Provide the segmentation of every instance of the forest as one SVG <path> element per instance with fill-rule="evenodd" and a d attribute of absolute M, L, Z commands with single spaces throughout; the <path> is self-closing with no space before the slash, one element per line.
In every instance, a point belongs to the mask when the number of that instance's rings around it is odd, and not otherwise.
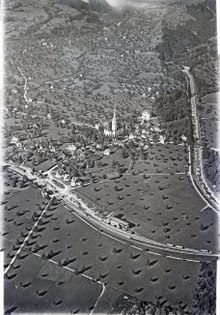
<path fill-rule="evenodd" d="M 183 90 L 176 89 L 161 96 L 156 99 L 155 104 L 156 113 L 161 119 L 163 121 L 166 135 L 172 137 L 174 142 L 180 142 L 182 135 L 186 135 L 188 139 L 190 137 L 191 129 L 189 125 L 188 119 L 191 112 L 190 99 L 185 91 Z"/>
<path fill-rule="evenodd" d="M 194 4 L 186 6 L 187 12 L 191 18 L 183 24 L 179 24 L 176 28 L 172 27 L 167 21 L 164 21 L 162 31 L 163 35 L 162 38 L 162 42 L 157 45 L 157 50 L 160 54 L 160 58 L 162 62 L 173 61 L 179 58 L 182 58 L 182 54 L 187 54 L 188 50 L 191 50 L 196 47 L 207 42 L 211 38 L 216 35 L 216 22 L 215 1 L 210 1 L 206 0 L 206 1 L 195 6 Z"/>

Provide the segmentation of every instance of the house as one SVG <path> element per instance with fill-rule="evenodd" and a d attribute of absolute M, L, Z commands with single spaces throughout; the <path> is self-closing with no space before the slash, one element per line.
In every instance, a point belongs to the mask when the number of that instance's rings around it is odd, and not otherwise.
<path fill-rule="evenodd" d="M 160 139 L 159 140 L 161 144 L 164 144 L 165 142 L 165 137 L 162 135 L 160 135 Z"/>
<path fill-rule="evenodd" d="M 104 129 L 104 135 L 107 136 L 112 136 L 112 131 L 111 131 L 108 129 Z"/>
<path fill-rule="evenodd" d="M 181 138 L 183 142 L 186 142 L 187 141 L 187 137 L 184 135 L 182 135 Z"/>
<path fill-rule="evenodd" d="M 50 120 L 51 118 L 51 114 L 49 112 L 47 115 L 47 119 Z"/>
<path fill-rule="evenodd" d="M 60 146 L 62 143 L 61 144 L 58 138 L 51 138 L 51 140 L 50 141 L 53 146 Z"/>
<path fill-rule="evenodd" d="M 150 119 L 150 114 L 146 109 L 142 114 L 142 123 L 145 121 L 149 121 Z"/>
<path fill-rule="evenodd" d="M 110 155 L 110 149 L 105 149 L 103 153 L 103 155 L 108 156 Z"/>
<path fill-rule="evenodd" d="M 71 154 L 75 154 L 74 153 L 76 150 L 76 146 L 72 144 L 70 144 L 67 148 L 67 149 Z"/>
<path fill-rule="evenodd" d="M 79 179 L 79 184 L 80 182 L 83 187 L 84 187 L 90 184 L 91 182 L 90 178 L 86 176 L 81 176 L 83 177 L 79 177 L 78 181 Z"/>
<path fill-rule="evenodd" d="M 99 130 L 100 126 L 100 124 L 98 123 L 95 124 L 95 129 L 98 130 Z"/>
<path fill-rule="evenodd" d="M 13 136 L 11 140 L 10 144 L 17 144 L 19 141 L 19 139 L 15 136 Z"/>
<path fill-rule="evenodd" d="M 80 186 L 80 182 L 79 178 L 73 177 L 72 177 L 70 185 L 71 187 Z"/>

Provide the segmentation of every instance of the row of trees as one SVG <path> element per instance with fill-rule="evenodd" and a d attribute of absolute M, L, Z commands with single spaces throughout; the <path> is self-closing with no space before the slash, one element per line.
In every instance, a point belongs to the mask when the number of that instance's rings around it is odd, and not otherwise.
<path fill-rule="evenodd" d="M 194 303 L 192 315 L 202 314 L 207 315 L 215 315 L 216 313 L 216 262 L 211 262 L 213 263 L 202 263 L 201 266 L 200 270 L 197 284 L 195 292 L 193 297 L 194 299 Z"/>
<path fill-rule="evenodd" d="M 129 315 L 147 315 L 145 314 L 152 315 L 162 314 L 165 315 L 196 315 L 200 314 L 207 315 L 216 315 L 216 262 L 212 262 L 210 263 L 202 263 L 201 266 L 195 291 L 193 298 L 194 300 L 194 304 L 191 310 L 187 309 L 187 305 L 181 302 L 176 306 L 167 305 L 167 300 L 157 299 L 156 303 L 148 302 L 143 302 L 137 299 L 132 297 L 128 297 L 128 299 L 119 301 L 112 309 L 112 313 L 117 313 Z"/>
<path fill-rule="evenodd" d="M 205 148 L 204 153 L 205 162 L 204 166 L 205 174 L 207 178 L 215 188 L 216 191 L 220 191 L 220 156 L 218 151 L 211 150 L 207 150 L 207 148 Z"/>
<path fill-rule="evenodd" d="M 158 298 L 156 302 L 155 303 L 149 302 L 143 302 L 135 298 L 129 297 L 128 299 L 120 301 L 116 305 L 111 312 L 113 314 L 119 313 L 123 315 L 157 315 L 161 314 L 166 315 L 189 315 L 190 313 L 186 309 L 186 304 L 182 303 L 179 303 L 179 305 L 175 307 L 176 306 L 167 305 L 167 300 L 161 299 Z"/>

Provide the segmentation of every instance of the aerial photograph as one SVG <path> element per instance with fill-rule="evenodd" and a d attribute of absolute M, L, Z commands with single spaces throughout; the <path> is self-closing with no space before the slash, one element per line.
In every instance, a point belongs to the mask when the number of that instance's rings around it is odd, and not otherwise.
<path fill-rule="evenodd" d="M 4 0 L 4 91 L 3 162 L 1 173 L 4 183 L 1 225 L 1 250 L 4 254 L 4 314 L 89 314 L 154 315 L 216 315 L 216 286 L 217 262 L 220 257 L 220 148 L 217 137 L 220 127 L 218 102 L 220 98 L 218 72 L 216 0 Z"/>

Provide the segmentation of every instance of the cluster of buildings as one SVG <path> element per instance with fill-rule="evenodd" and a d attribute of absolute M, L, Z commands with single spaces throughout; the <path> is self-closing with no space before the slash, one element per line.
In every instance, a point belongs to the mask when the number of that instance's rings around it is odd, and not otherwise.
<path fill-rule="evenodd" d="M 116 110 L 116 105 L 115 103 L 113 117 L 111 123 L 105 122 L 103 125 L 103 132 L 106 137 L 110 137 L 115 138 L 118 136 L 123 135 L 125 131 L 125 126 L 120 126 L 120 122 L 118 125 L 117 121 Z M 145 122 L 149 122 L 151 118 L 149 111 L 145 110 L 140 118 L 140 123 L 142 126 Z M 100 129 L 100 124 L 96 123 L 98 124 L 95 124 L 95 129 L 98 130 Z"/>

